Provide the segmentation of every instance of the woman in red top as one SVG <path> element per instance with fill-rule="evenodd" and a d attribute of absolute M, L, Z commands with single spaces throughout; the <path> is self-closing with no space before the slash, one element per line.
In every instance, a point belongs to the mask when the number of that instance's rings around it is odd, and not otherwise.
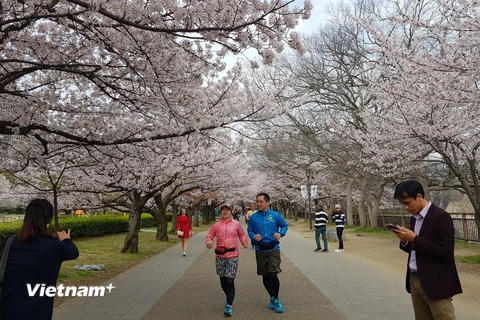
<path fill-rule="evenodd" d="M 182 236 L 178 235 L 178 236 L 181 240 L 183 251 L 183 255 L 185 258 L 186 254 L 187 247 L 188 241 L 188 239 L 191 235 L 192 225 L 185 208 L 184 207 L 181 211 L 181 215 L 177 217 L 176 228 L 175 227 L 176 232 L 180 231 L 184 232 Z"/>

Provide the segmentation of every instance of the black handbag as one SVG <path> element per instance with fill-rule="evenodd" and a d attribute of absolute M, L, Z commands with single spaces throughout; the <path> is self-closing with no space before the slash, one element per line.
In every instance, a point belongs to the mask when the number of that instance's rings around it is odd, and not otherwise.
<path fill-rule="evenodd" d="M 228 252 L 232 252 L 236 250 L 238 248 L 230 248 L 218 247 L 214 250 L 215 252 L 215 253 L 219 255 L 223 255 L 227 253 Z"/>
<path fill-rule="evenodd" d="M 3 312 L 1 302 L 1 295 L 3 287 L 3 281 L 4 275 L 6 268 L 7 261 L 11 245 L 16 235 L 12 234 L 7 240 L 4 248 L 3 251 L 0 262 L 0 320 L 3 319 Z"/>

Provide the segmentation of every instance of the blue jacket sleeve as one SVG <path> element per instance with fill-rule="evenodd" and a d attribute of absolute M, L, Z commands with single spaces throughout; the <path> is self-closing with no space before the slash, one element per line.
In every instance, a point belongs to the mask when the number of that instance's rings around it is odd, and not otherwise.
<path fill-rule="evenodd" d="M 280 228 L 279 232 L 282 237 L 285 236 L 288 229 L 288 224 L 284 218 L 279 214 L 277 216 L 276 222 L 277 220 L 277 224 Z"/>
<path fill-rule="evenodd" d="M 250 218 L 247 228 L 247 233 L 251 240 L 254 240 L 255 233 L 253 227 L 254 223 L 253 214 Z"/>

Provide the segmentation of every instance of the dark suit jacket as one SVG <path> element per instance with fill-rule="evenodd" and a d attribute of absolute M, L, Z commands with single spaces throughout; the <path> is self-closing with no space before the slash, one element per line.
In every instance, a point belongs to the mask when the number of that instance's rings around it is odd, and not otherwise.
<path fill-rule="evenodd" d="M 419 278 L 425 293 L 428 297 L 435 300 L 449 298 L 458 293 L 462 293 L 462 289 L 456 268 L 454 258 L 454 232 L 453 221 L 450 215 L 444 210 L 436 206 L 432 203 L 423 223 L 419 235 L 415 239 L 413 243 L 409 243 L 405 246 L 400 245 L 400 249 L 409 253 L 409 258 L 407 261 L 406 290 L 410 293 L 410 272 L 408 265 L 412 249 L 416 251 L 416 256 Z M 412 216 L 410 222 L 410 229 L 413 231 L 415 227 L 416 219 Z"/>

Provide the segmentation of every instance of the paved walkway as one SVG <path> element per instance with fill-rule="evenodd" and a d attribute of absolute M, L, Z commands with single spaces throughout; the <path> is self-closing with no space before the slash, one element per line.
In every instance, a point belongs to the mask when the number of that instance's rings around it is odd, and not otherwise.
<path fill-rule="evenodd" d="M 387 320 L 414 319 L 409 295 L 404 291 L 404 277 L 392 277 L 387 273 L 371 264 L 360 261 L 346 251 L 342 253 L 312 253 L 312 239 L 307 239 L 300 234 L 289 230 L 286 237 L 281 240 L 282 264 L 283 271 L 279 276 L 281 285 L 280 290 L 280 298 L 285 309 L 284 314 L 277 314 L 266 307 L 269 301 L 260 277 L 256 275 L 254 250 L 240 248 L 240 259 L 239 272 L 236 279 L 236 296 L 233 306 L 233 317 L 240 319 L 269 319 L 273 318 L 294 319 L 304 319 L 308 318 L 338 320 L 348 319 L 353 320 L 370 319 Z M 69 301 L 54 310 L 54 320 L 68 320 L 87 319 L 91 320 L 124 319 L 138 320 L 165 319 L 223 319 L 224 297 L 214 266 L 214 252 L 204 248 L 205 231 L 193 236 L 189 241 L 187 257 L 182 257 L 181 245 L 174 246 L 153 257 L 110 280 L 106 284 L 112 283 L 115 287 L 110 294 L 106 293 L 104 297 L 76 298 Z M 457 320 L 471 320 L 478 319 L 478 314 L 466 308 L 461 309 L 457 308 Z"/>

